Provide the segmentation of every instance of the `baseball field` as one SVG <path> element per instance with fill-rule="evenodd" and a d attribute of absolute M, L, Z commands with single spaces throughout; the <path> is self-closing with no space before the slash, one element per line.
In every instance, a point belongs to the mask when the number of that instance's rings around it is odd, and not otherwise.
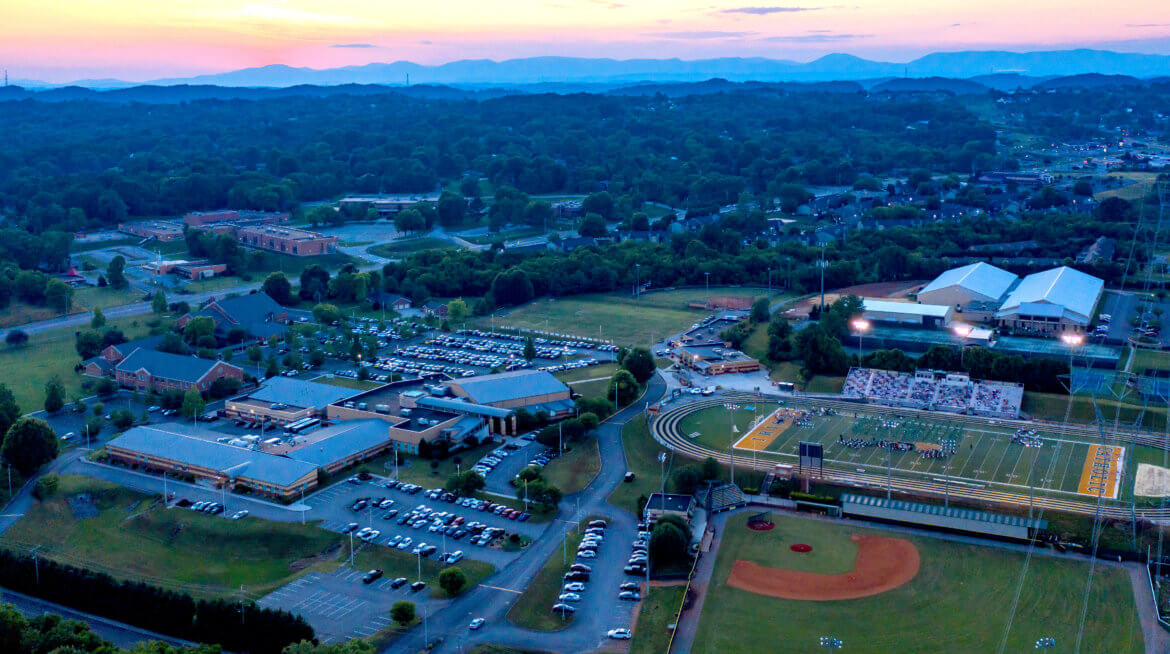
<path fill-rule="evenodd" d="M 1056 492 L 1096 496 L 1097 485 L 1090 482 L 1101 470 L 1090 470 L 1094 444 L 1038 429 L 1033 433 L 1017 433 L 1017 429 L 992 420 L 941 413 L 938 417 L 905 416 L 877 406 L 859 406 L 846 411 L 822 413 L 814 405 L 786 399 L 783 405 L 772 402 L 741 402 L 731 413 L 722 403 L 700 408 L 679 418 L 676 430 L 697 444 L 726 452 L 734 441 L 736 457 L 774 458 L 777 462 L 794 463 L 800 441 L 823 443 L 825 463 L 859 470 L 884 472 L 888 462 L 894 474 L 943 479 L 944 475 L 956 482 L 1026 488 L 1030 483 L 1039 488 L 1048 485 Z M 1105 498 L 1117 499 L 1130 451 L 1126 446 L 1111 449 L 1110 483 L 1105 486 Z M 880 445 L 884 440 L 915 445 L 911 448 L 893 452 Z"/>
<path fill-rule="evenodd" d="M 845 651 L 880 652 L 997 652 L 1006 634 L 1006 652 L 1033 651 L 1037 638 L 1056 638 L 1055 651 L 1073 651 L 1079 633 L 1082 652 L 1135 653 L 1145 651 L 1129 579 L 1125 570 L 1099 563 L 1089 590 L 1089 606 L 1082 632 L 1081 613 L 1089 562 L 1084 559 L 1059 559 L 1037 552 L 1025 568 L 1025 554 L 997 548 L 779 514 L 771 515 L 776 527 L 767 532 L 747 529 L 748 513 L 736 513 L 727 518 L 692 652 L 710 654 L 820 650 L 820 637 L 840 638 Z M 1022 575 L 1024 584 L 1013 616 L 1010 608 Z M 809 552 L 793 552 L 792 545 L 808 545 Z"/>

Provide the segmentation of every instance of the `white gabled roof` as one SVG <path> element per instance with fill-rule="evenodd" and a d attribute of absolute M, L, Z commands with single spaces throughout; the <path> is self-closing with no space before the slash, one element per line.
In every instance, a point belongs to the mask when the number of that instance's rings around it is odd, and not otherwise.
<path fill-rule="evenodd" d="M 1090 319 L 1103 292 L 1104 280 L 1064 266 L 1026 276 L 1012 291 L 1000 308 L 997 317 L 1017 314 L 1054 316 L 1059 315 L 1086 323 Z"/>
<path fill-rule="evenodd" d="M 947 318 L 953 308 L 947 305 L 917 304 L 919 303 L 890 301 L 871 298 L 862 298 L 863 310 L 867 312 L 873 312 L 919 316 L 925 316 L 943 318 Z"/>
<path fill-rule="evenodd" d="M 953 286 L 959 286 L 990 301 L 997 300 L 1003 296 L 1017 279 L 1015 274 L 983 262 L 975 263 L 945 271 L 920 291 L 919 295 Z"/>

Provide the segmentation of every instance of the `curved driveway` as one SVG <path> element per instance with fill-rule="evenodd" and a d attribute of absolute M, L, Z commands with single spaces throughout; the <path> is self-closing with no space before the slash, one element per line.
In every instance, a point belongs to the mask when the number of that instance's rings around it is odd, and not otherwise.
<path fill-rule="evenodd" d="M 435 652 L 470 651 L 475 645 L 491 643 L 519 648 L 569 653 L 596 651 L 607 639 L 604 632 L 614 627 L 629 627 L 635 603 L 617 600 L 619 583 L 630 579 L 622 571 L 638 522 L 632 514 L 607 503 L 607 496 L 621 484 L 627 468 L 621 434 L 623 426 L 664 395 L 666 388 L 661 376 L 656 374 L 643 397 L 602 423 L 597 435 L 602 466 L 598 475 L 585 489 L 564 499 L 559 513 L 547 529 L 525 552 L 478 587 L 458 598 L 427 620 L 430 643 L 443 638 Z M 520 628 L 507 622 L 506 613 L 550 557 L 562 548 L 562 536 L 576 529 L 576 520 L 595 515 L 605 517 L 609 523 L 598 558 L 590 561 L 593 573 L 571 626 L 556 632 L 543 632 Z M 421 651 L 424 647 L 424 629 L 414 628 L 384 651 Z M 488 622 L 480 631 L 472 632 L 466 627 L 472 617 L 484 617 Z"/>

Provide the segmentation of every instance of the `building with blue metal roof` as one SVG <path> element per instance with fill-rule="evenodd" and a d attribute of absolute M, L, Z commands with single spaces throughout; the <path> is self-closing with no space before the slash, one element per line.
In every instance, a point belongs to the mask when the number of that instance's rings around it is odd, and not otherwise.
<path fill-rule="evenodd" d="M 527 407 L 544 403 L 570 399 L 570 388 L 547 371 L 533 370 L 518 370 L 509 372 L 465 378 L 450 381 L 445 384 L 456 397 L 466 398 L 475 404 L 506 408 Z"/>
<path fill-rule="evenodd" d="M 127 465 L 212 483 L 218 487 L 245 487 L 258 494 L 287 499 L 316 488 L 318 465 L 283 456 L 226 444 L 217 441 L 223 434 L 202 428 L 175 423 L 135 427 L 108 442 L 106 448 L 111 461 Z"/>
<path fill-rule="evenodd" d="M 1043 335 L 1050 335 L 1068 331 L 1083 331 L 1091 322 L 1104 293 L 1104 281 L 1100 279 L 1066 266 L 1028 275 L 1013 288 L 996 313 L 996 319 L 1000 326 L 1017 333 L 1029 333 Z"/>
<path fill-rule="evenodd" d="M 920 290 L 917 295 L 918 301 L 924 304 L 947 305 L 960 308 L 973 302 L 1000 302 L 1018 278 L 1015 274 L 984 262 L 975 263 L 945 271 Z"/>

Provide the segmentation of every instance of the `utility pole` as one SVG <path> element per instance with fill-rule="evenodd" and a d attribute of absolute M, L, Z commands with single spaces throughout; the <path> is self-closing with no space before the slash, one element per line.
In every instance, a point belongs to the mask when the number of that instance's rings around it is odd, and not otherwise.
<path fill-rule="evenodd" d="M 820 311 L 823 312 L 825 308 L 824 274 L 825 266 L 824 251 L 825 247 L 822 243 L 821 247 L 820 272 Z"/>
<path fill-rule="evenodd" d="M 240 585 L 240 602 L 241 624 L 245 624 L 245 589 L 244 585 Z"/>

